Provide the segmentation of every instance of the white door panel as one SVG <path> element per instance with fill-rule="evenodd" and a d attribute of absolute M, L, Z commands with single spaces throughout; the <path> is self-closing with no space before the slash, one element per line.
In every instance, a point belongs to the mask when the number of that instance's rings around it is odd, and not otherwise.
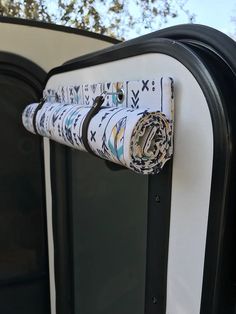
<path fill-rule="evenodd" d="M 175 134 L 174 138 L 175 144 L 173 167 L 171 211 L 167 289 L 167 314 L 199 314 L 200 310 L 206 239 L 210 195 L 213 155 L 213 135 L 211 118 L 207 103 L 202 91 L 196 80 L 188 69 L 174 58 L 161 54 L 154 53 L 134 57 L 55 75 L 48 80 L 47 88 L 56 88 L 64 83 L 67 85 L 105 82 L 108 81 L 133 80 L 145 78 L 154 78 L 158 76 L 170 76 L 174 79 L 175 93 Z"/>

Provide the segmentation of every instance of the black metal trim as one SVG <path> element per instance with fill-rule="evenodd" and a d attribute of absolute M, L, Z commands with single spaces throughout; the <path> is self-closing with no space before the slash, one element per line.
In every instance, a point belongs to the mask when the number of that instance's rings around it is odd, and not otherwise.
<path fill-rule="evenodd" d="M 96 39 L 115 44 L 120 42 L 120 40 L 104 35 L 80 29 L 59 25 L 36 21 L 34 20 L 29 20 L 17 18 L 8 17 L 0 16 L 0 23 L 12 24 L 28 26 L 30 27 L 34 27 L 51 30 L 74 34 L 92 38 Z"/>
<path fill-rule="evenodd" d="M 162 314 L 166 313 L 166 300 L 167 280 L 167 276 L 169 240 L 170 215 L 171 211 L 172 172 L 172 159 L 165 166 L 159 174 L 154 176 L 150 174 L 148 185 L 148 206 L 147 229 L 146 267 L 145 305 L 144 314 Z"/>

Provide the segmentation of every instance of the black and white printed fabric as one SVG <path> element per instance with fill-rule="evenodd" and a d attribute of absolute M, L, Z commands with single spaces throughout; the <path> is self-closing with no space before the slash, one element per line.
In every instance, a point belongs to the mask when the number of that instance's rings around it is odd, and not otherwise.
<path fill-rule="evenodd" d="M 44 136 L 71 147 L 82 151 L 86 151 L 82 139 L 82 130 L 83 122 L 90 109 L 93 104 L 95 97 L 106 91 L 112 94 L 107 94 L 105 101 L 100 110 L 91 120 L 88 129 L 87 137 L 89 146 L 96 155 L 107 160 L 120 164 L 138 173 L 147 174 L 155 174 L 160 172 L 166 161 L 170 159 L 173 153 L 173 80 L 170 78 L 160 78 L 159 82 L 152 80 L 149 82 L 155 82 L 155 90 L 151 89 L 147 89 L 149 80 L 83 85 L 78 87 L 64 86 L 57 89 L 57 91 L 50 89 L 44 91 L 44 95 L 47 99 L 41 109 L 37 111 L 36 115 L 35 126 L 38 134 Z M 38 104 L 37 102 L 26 107 L 23 113 L 22 119 L 25 127 L 30 132 L 35 133 L 33 121 Z M 124 99 L 122 103 L 118 101 L 114 89 L 110 90 L 111 86 L 115 86 L 115 91 L 123 89 L 124 93 Z M 145 102 L 146 106 L 139 106 Z M 143 91 L 145 95 L 141 95 Z"/>

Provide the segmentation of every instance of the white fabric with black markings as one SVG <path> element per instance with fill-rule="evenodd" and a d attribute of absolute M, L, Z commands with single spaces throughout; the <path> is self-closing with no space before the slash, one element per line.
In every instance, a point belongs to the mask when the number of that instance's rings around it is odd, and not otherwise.
<path fill-rule="evenodd" d="M 36 125 L 37 133 L 61 143 L 80 150 L 85 151 L 82 139 L 82 130 L 83 122 L 92 105 L 95 98 L 110 86 L 114 86 L 118 90 L 125 86 L 124 94 L 125 96 L 123 103 L 118 104 L 114 95 L 108 95 L 99 112 L 94 116 L 90 122 L 88 130 L 88 143 L 94 153 L 98 156 L 105 159 L 122 165 L 138 173 L 147 174 L 154 174 L 158 173 L 173 154 L 173 80 L 169 78 L 160 78 L 158 84 L 158 88 L 147 90 L 149 80 L 130 81 L 115 83 L 108 83 L 84 85 L 77 86 L 77 91 L 81 90 L 79 94 L 72 93 L 72 87 L 60 87 L 58 92 L 45 90 L 44 95 L 47 99 L 41 109 L 37 111 L 36 120 Z M 34 128 L 33 119 L 38 103 L 27 106 L 23 113 L 22 119 L 25 127 L 30 132 L 35 133 Z M 157 87 L 157 81 L 150 80 L 151 87 L 155 84 Z M 139 106 L 145 102 L 146 106 Z M 127 96 L 131 93 L 134 96 Z M 85 93 L 90 90 L 90 94 Z M 71 96 L 70 100 L 67 96 Z M 144 93 L 145 97 L 141 94 Z"/>

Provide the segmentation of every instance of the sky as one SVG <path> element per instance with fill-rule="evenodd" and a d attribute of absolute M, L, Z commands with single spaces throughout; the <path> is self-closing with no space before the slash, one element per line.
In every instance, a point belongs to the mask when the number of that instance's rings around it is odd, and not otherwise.
<path fill-rule="evenodd" d="M 202 24 L 213 27 L 227 34 L 234 33 L 236 28 L 236 22 L 234 23 L 230 20 L 234 15 L 236 18 L 236 0 L 188 0 L 185 6 L 191 12 L 196 14 L 196 19 L 195 23 Z M 175 25 L 183 23 L 186 23 L 186 18 L 181 13 L 180 17 L 170 20 L 164 27 Z"/>
<path fill-rule="evenodd" d="M 195 14 L 195 23 L 210 26 L 223 32 L 230 36 L 234 36 L 236 39 L 236 0 L 185 0 L 186 2 L 184 9 L 189 10 L 191 14 Z M 168 18 L 168 22 L 163 24 L 160 28 L 165 28 L 171 26 L 188 23 L 189 22 L 186 14 L 182 11 L 178 9 L 178 17 L 174 18 Z M 157 30 L 158 29 L 148 30 L 143 30 L 141 27 L 141 31 L 138 34 L 131 30 L 127 35 L 126 39 L 130 39 L 149 32 Z M 131 7 L 133 0 L 128 0 Z M 231 17 L 235 17 L 235 21 L 233 22 Z"/>
<path fill-rule="evenodd" d="M 196 15 L 195 23 L 199 24 L 203 24 L 217 29 L 229 35 L 234 34 L 236 39 L 236 0 L 186 0 L 185 8 Z M 177 18 L 169 18 L 168 23 L 163 24 L 161 28 L 167 27 L 180 24 L 188 23 L 188 20 L 185 14 L 178 9 L 179 15 Z M 128 30 L 124 37 L 127 39 L 130 39 L 141 35 L 158 29 L 159 28 L 145 30 L 141 26 L 138 33 L 137 30 Z M 56 0 L 48 0 L 48 7 L 54 14 L 57 9 Z M 134 14 L 139 14 L 138 9 L 134 7 L 135 0 L 126 0 L 129 7 L 133 7 L 131 11 Z M 235 17 L 235 22 L 231 21 L 232 17 Z"/>

